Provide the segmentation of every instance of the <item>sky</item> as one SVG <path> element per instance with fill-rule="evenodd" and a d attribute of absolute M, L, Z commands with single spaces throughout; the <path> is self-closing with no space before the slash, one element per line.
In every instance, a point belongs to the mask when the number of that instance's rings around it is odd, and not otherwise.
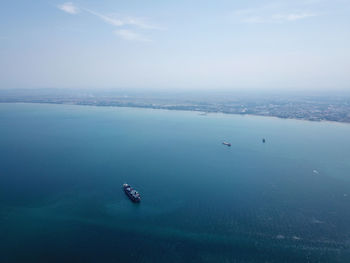
<path fill-rule="evenodd" d="M 85 0 L 69 1 L 43 0 L 29 1 L 25 0 L 1 0 L 0 17 L 0 89 L 15 88 L 123 88 L 200 89 L 350 89 L 350 0 L 238 0 L 234 1 L 224 0 L 179 0 L 175 1 L 159 0 L 131 0 L 127 1 L 111 0 Z"/>

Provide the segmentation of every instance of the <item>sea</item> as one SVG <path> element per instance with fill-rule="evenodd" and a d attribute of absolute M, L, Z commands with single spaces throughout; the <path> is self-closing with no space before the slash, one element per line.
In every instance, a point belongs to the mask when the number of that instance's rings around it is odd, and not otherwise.
<path fill-rule="evenodd" d="M 133 108 L 21 103 L 0 103 L 0 263 L 96 262 L 100 263 L 123 262 L 250 262 L 350 262 L 350 125 L 336 122 L 315 122 L 267 117 L 228 115 L 218 113 L 202 114 L 192 111 L 174 111 Z M 132 203 L 122 190 L 122 183 L 128 183 L 141 193 L 142 201 L 138 204 Z M 231 147 L 222 144 L 223 140 L 231 143 Z"/>

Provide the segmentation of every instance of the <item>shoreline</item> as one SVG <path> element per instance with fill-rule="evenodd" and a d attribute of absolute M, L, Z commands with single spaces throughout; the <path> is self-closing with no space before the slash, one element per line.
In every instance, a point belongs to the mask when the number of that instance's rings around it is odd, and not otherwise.
<path fill-rule="evenodd" d="M 199 116 L 206 116 L 216 114 L 214 115 L 221 114 L 227 116 L 243 116 L 258 117 L 273 118 L 281 120 L 291 120 L 308 122 L 315 123 L 345 124 L 349 126 L 350 122 L 342 121 L 320 120 L 316 120 L 297 118 L 291 118 L 287 117 L 285 118 L 272 115 L 247 114 L 234 113 L 215 111 L 210 112 L 201 110 L 195 110 L 177 109 L 158 107 L 135 106 L 129 105 L 96 105 L 90 104 L 68 103 L 42 102 L 34 102 L 18 101 L 10 102 L 0 101 L 0 104 L 37 104 L 60 105 L 83 106 L 102 107 L 119 108 L 142 109 L 159 110 L 170 111 L 189 112 L 198 113 Z"/>

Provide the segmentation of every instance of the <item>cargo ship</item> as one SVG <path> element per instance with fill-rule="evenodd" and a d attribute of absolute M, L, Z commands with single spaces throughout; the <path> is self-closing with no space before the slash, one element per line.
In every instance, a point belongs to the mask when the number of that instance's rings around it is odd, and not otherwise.
<path fill-rule="evenodd" d="M 132 201 L 137 203 L 141 201 L 141 197 L 139 193 L 129 185 L 127 184 L 123 184 L 123 188 L 125 193 L 129 198 Z"/>
<path fill-rule="evenodd" d="M 227 146 L 230 147 L 231 147 L 231 143 L 225 142 L 225 140 L 222 144 Z"/>

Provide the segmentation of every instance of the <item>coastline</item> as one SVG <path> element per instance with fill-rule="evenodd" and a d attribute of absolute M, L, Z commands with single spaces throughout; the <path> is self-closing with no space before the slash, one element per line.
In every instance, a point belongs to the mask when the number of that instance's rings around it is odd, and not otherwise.
<path fill-rule="evenodd" d="M 198 113 L 198 115 L 205 117 L 205 116 L 212 115 L 236 116 L 240 116 L 244 117 L 246 116 L 255 117 L 259 117 L 272 118 L 282 120 L 290 120 L 317 123 L 341 124 L 349 125 L 350 122 L 344 121 L 336 121 L 328 120 L 324 119 L 318 120 L 303 118 L 281 117 L 272 115 L 268 115 L 245 113 L 235 113 L 216 111 L 207 111 L 192 109 L 181 109 L 162 107 L 154 107 L 138 105 L 100 105 L 94 104 L 72 103 L 46 102 L 21 101 L 12 101 L 14 102 L 8 101 L 9 102 L 4 101 L 0 101 L 1 104 L 37 104 L 60 105 L 83 106 L 110 108 L 121 108 L 140 109 L 159 110 L 168 111 L 189 112 Z"/>

